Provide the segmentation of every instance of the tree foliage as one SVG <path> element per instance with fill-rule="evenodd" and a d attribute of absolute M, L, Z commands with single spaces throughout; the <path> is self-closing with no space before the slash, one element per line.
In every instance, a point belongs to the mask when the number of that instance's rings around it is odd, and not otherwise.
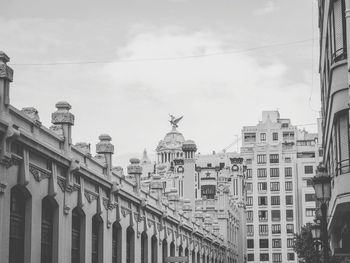
<path fill-rule="evenodd" d="M 297 254 L 299 258 L 301 263 L 319 263 L 320 261 L 320 252 L 318 251 L 317 250 L 313 240 L 311 232 L 312 224 L 309 223 L 302 227 L 300 232 L 299 234 L 295 234 L 294 249 L 294 250 Z"/>

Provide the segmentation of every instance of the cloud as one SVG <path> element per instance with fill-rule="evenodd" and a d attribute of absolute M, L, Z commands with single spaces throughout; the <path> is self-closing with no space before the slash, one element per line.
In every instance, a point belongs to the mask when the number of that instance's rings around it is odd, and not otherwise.
<path fill-rule="evenodd" d="M 265 15 L 271 13 L 277 9 L 276 4 L 274 1 L 275 0 L 268 0 L 266 3 L 266 5 L 264 7 L 257 9 L 254 11 L 254 15 Z"/>

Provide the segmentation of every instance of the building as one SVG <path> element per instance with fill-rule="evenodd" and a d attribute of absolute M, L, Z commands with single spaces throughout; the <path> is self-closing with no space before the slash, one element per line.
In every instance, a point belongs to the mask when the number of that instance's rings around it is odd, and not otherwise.
<path fill-rule="evenodd" d="M 185 203 L 191 206 L 194 212 L 193 216 L 199 224 L 209 225 L 212 224 L 216 227 L 223 239 L 231 249 L 234 256 L 234 262 L 245 262 L 246 241 L 245 228 L 245 169 L 244 160 L 236 153 L 225 153 L 205 155 L 196 154 L 197 146 L 193 140 L 186 140 L 182 133 L 178 131 L 178 122 L 175 124 L 170 121 L 172 125 L 171 129 L 159 143 L 156 149 L 157 157 L 157 163 L 154 164 L 155 170 L 151 176 L 144 176 L 142 183 L 142 187 L 146 190 L 150 190 L 154 181 L 160 182 L 162 186 L 161 191 L 165 199 L 172 203 L 177 207 Z M 144 166 L 150 166 L 149 162 Z"/>
<path fill-rule="evenodd" d="M 162 183 L 154 179 L 151 184 L 151 193 L 140 188 L 142 169 L 139 159 L 130 159 L 126 177 L 120 167 L 113 168 L 112 157 L 114 150 L 110 135 L 102 134 L 96 146 L 97 154 L 93 156 L 88 143 L 73 143 L 71 136 L 75 118 L 67 101 L 56 103 L 57 110 L 52 115 L 53 127 L 47 128 L 40 122 L 38 111 L 32 108 L 17 109 L 10 104 L 10 96 L 13 71 L 7 64 L 9 58 L 5 53 L 0 52 L 0 203 L 0 245 L 1 263 L 36 263 L 40 262 L 79 263 L 88 262 L 97 263 L 108 262 L 129 263 L 164 262 L 165 257 L 187 255 L 190 261 L 196 263 L 222 262 L 229 263 L 237 262 L 232 249 L 219 233 L 217 224 L 208 219 L 204 223 L 192 219 L 193 209 L 185 200 L 182 204 L 168 202 L 161 195 Z M 133 183 L 126 179 L 127 176 L 134 179 Z M 186 147 L 184 153 L 189 151 Z"/>
<path fill-rule="evenodd" d="M 322 128 L 323 134 L 323 147 L 324 151 L 323 162 L 331 179 L 331 198 L 328 204 L 328 235 L 332 254 L 340 255 L 344 255 L 350 258 L 350 194 L 349 133 L 349 61 L 348 52 L 350 45 L 349 38 L 350 22 L 348 14 L 350 7 L 349 1 L 341 0 L 326 0 L 322 1 L 318 1 L 319 5 L 320 52 L 320 60 L 319 71 L 320 75 L 321 97 Z"/>
<path fill-rule="evenodd" d="M 319 159 L 318 154 L 318 140 L 317 134 L 310 134 L 305 131 L 301 131 L 291 124 L 290 119 L 281 119 L 278 111 L 262 111 L 262 120 L 256 126 L 245 126 L 242 130 L 242 141 L 241 156 L 246 160 L 247 170 L 246 186 L 247 190 L 247 262 L 296 262 L 297 258 L 293 250 L 294 241 L 294 233 L 298 231 L 302 225 L 314 218 L 315 206 L 314 193 L 309 180 L 313 175 Z"/>

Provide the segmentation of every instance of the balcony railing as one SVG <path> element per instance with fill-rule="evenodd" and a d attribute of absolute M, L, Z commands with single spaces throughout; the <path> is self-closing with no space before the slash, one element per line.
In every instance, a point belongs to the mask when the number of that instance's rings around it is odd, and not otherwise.
<path fill-rule="evenodd" d="M 349 159 L 344 159 L 346 160 L 343 160 L 337 163 L 336 170 L 336 175 L 347 173 L 349 173 L 350 171 L 350 163 Z"/>

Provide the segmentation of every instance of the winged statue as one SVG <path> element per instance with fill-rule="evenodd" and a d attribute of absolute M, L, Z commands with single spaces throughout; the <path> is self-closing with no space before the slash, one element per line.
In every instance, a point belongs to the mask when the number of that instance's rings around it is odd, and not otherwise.
<path fill-rule="evenodd" d="M 170 121 L 169 119 L 169 121 L 173 128 L 177 128 L 178 126 L 179 121 L 184 117 L 182 116 L 178 118 L 177 118 L 173 115 L 169 114 L 169 115 L 171 119 Z"/>

